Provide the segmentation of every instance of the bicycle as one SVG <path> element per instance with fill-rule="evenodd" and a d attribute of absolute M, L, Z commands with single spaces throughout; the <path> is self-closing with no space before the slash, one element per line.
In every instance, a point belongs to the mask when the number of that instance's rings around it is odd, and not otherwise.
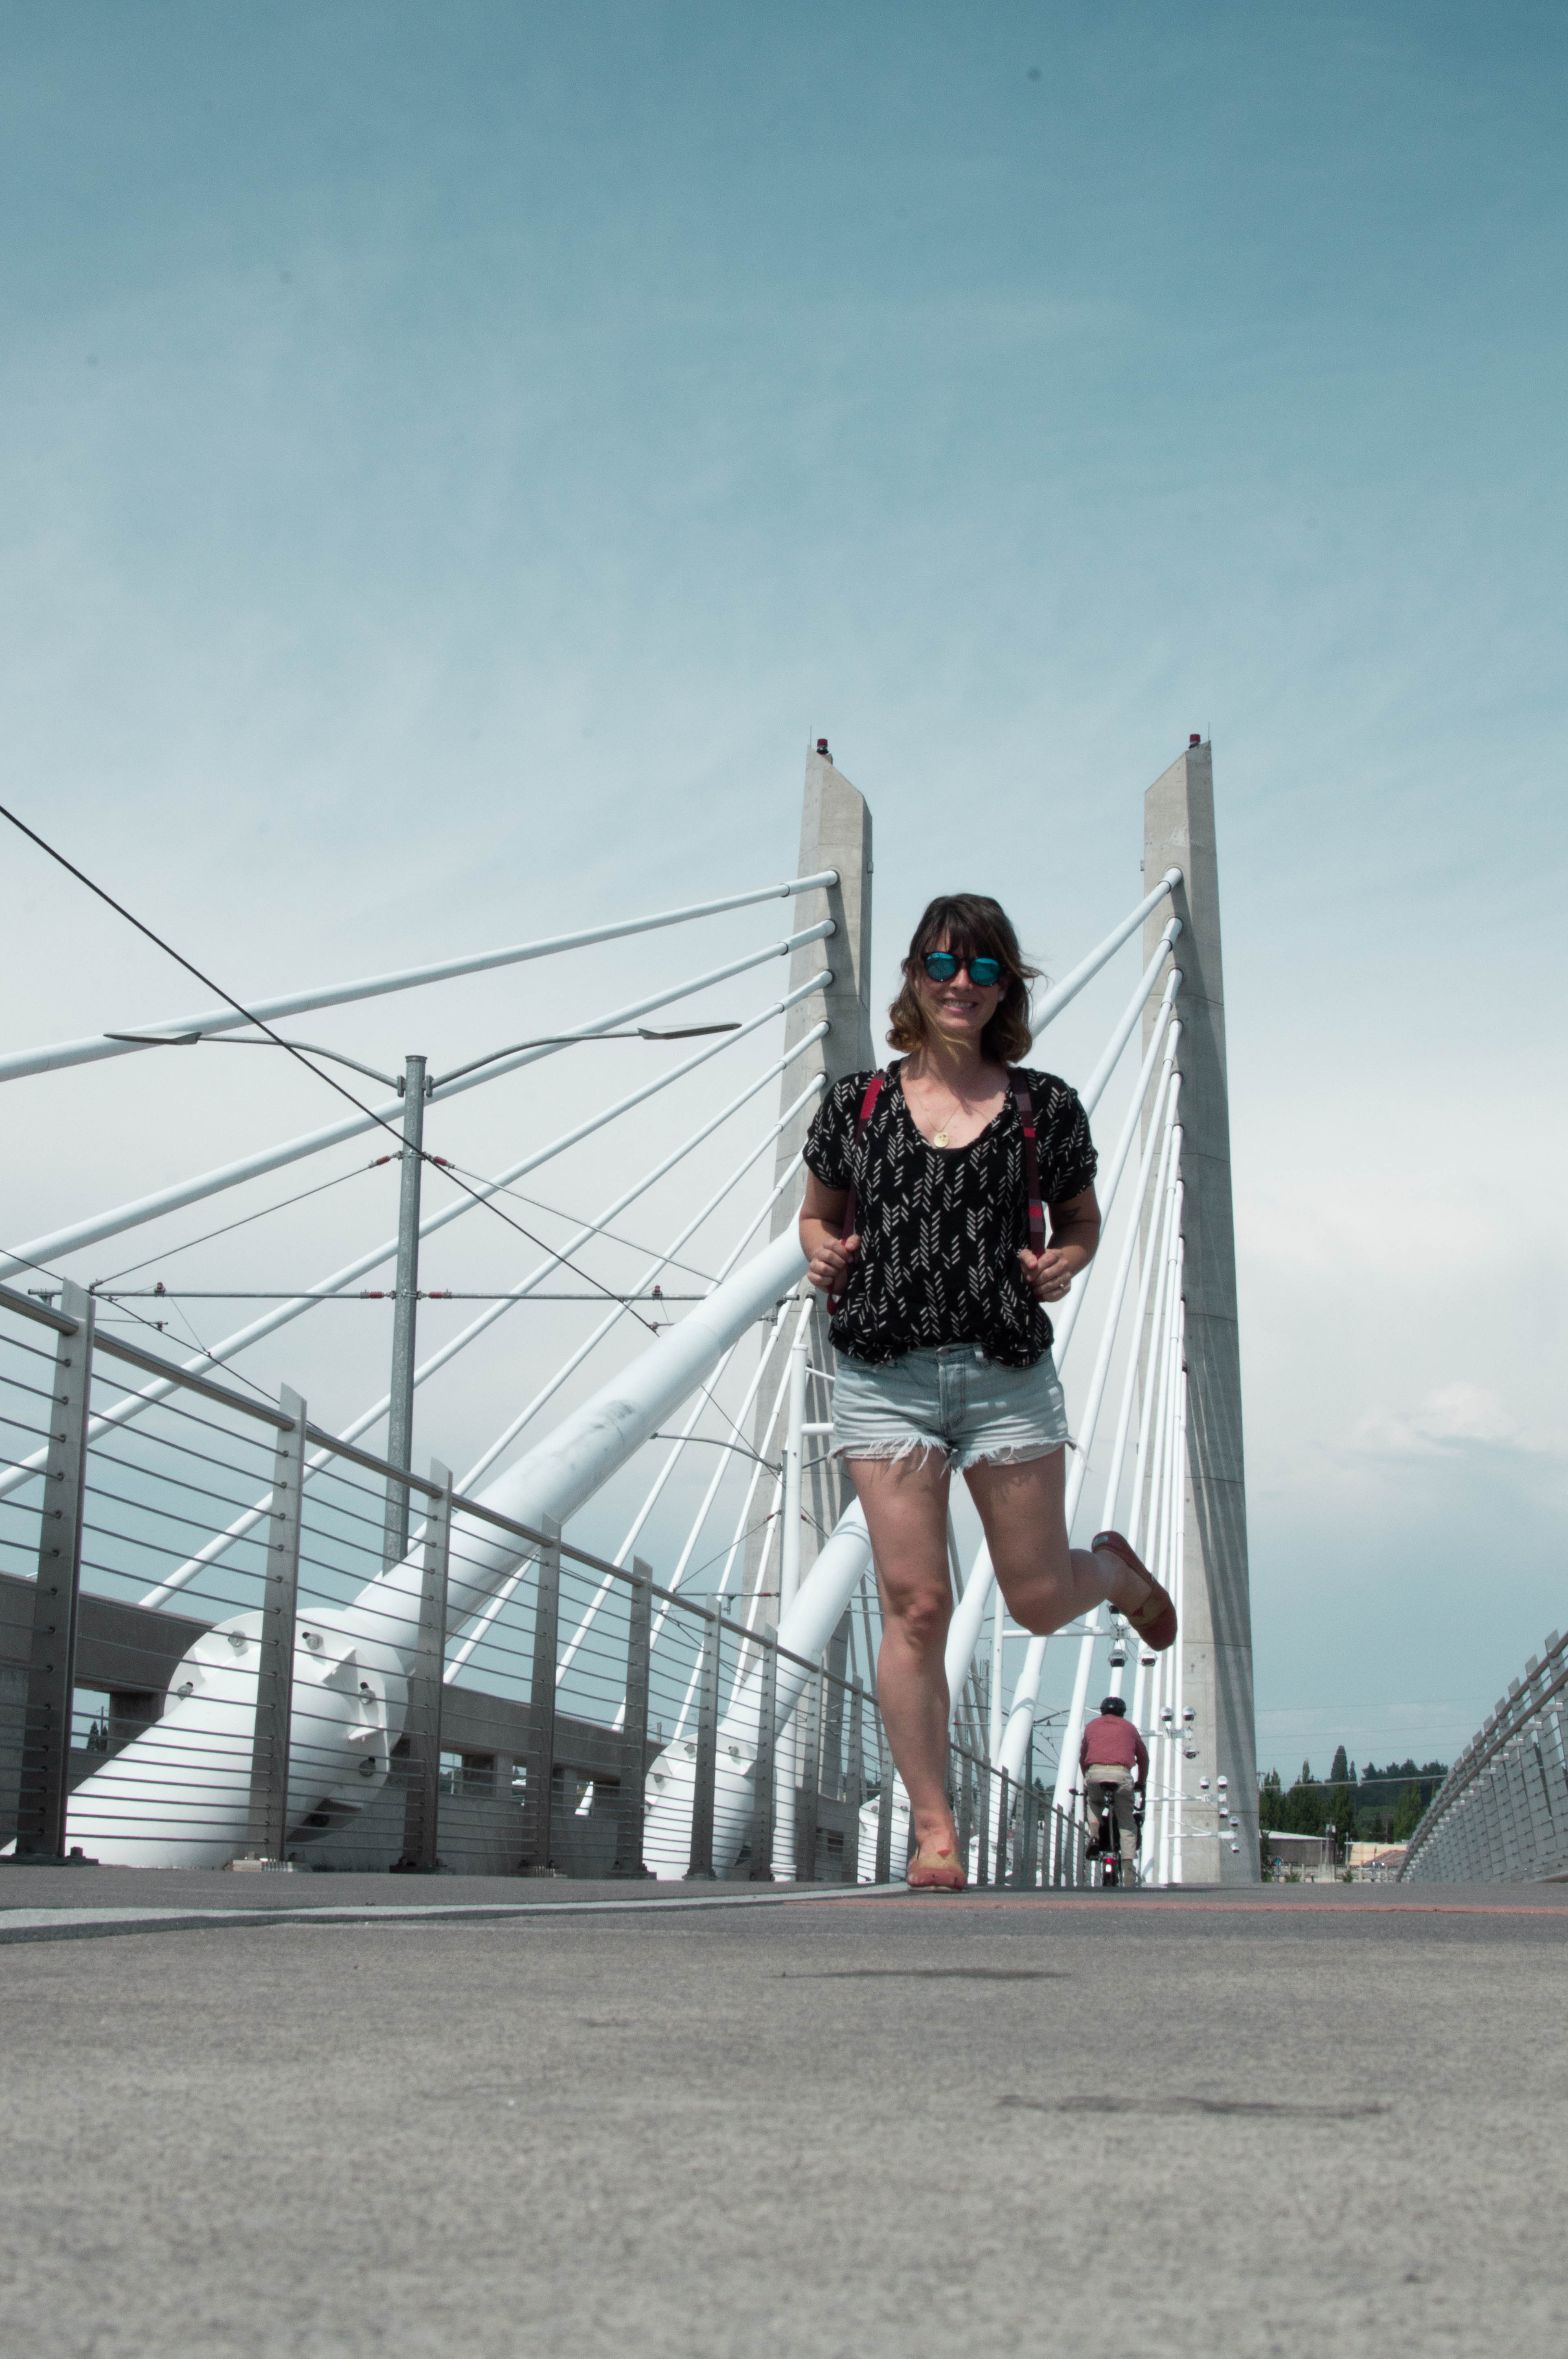
<path fill-rule="evenodd" d="M 1107 1782 L 1097 1786 L 1099 1832 L 1098 1842 L 1086 1844 L 1093 1881 L 1105 1889 L 1130 1887 L 1136 1882 L 1136 1855 L 1141 1841 L 1143 1814 L 1141 1795 L 1134 1803 L 1135 1852 L 1133 1860 L 1123 1860 L 1119 1845 L 1119 1832 L 1115 1810 L 1116 1788 Z"/>

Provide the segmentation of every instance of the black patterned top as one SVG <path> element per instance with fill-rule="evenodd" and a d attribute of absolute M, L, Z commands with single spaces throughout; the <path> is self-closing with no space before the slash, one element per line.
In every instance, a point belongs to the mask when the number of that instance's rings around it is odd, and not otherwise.
<path fill-rule="evenodd" d="M 1024 1283 L 1017 1251 L 1028 1243 L 1023 1132 L 1012 1094 L 978 1138 L 962 1147 L 937 1148 L 921 1136 L 897 1081 L 903 1060 L 895 1060 L 858 1146 L 854 1132 L 871 1072 L 848 1076 L 834 1085 L 811 1125 L 803 1152 L 807 1168 L 830 1190 L 856 1189 L 855 1223 L 862 1243 L 829 1332 L 837 1349 L 862 1361 L 888 1362 L 910 1351 L 974 1341 L 1000 1365 L 1033 1366 L 1051 1345 L 1051 1322 Z M 1051 1073 L 1022 1068 L 1034 1103 L 1042 1198 L 1046 1206 L 1070 1200 L 1090 1188 L 1098 1161 L 1076 1093 Z"/>

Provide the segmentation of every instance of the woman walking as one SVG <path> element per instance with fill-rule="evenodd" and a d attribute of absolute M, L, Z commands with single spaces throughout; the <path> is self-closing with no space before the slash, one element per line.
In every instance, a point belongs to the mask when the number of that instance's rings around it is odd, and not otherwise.
<path fill-rule="evenodd" d="M 1100 1227 L 1089 1126 L 1076 1093 L 1057 1077 L 1016 1064 L 1029 1047 L 1029 982 L 1014 929 L 997 901 L 968 893 L 933 899 L 914 932 L 887 1038 L 903 1059 L 838 1082 L 817 1114 L 805 1146 L 808 1178 L 799 1228 L 813 1285 L 829 1294 L 836 1351 L 832 1454 L 844 1459 L 868 1521 L 883 1618 L 877 1691 L 892 1756 L 909 1796 L 916 1848 L 906 1873 L 912 1886 L 962 1889 L 966 1879 L 946 1788 L 949 1703 L 943 1657 L 951 1606 L 946 1536 L 951 1473 L 963 1474 L 980 1516 L 1001 1597 L 1015 1622 L 1044 1635 L 1108 1600 L 1153 1649 L 1168 1648 L 1177 1634 L 1173 1603 L 1118 1533 L 1099 1533 L 1089 1549 L 1070 1548 L 1064 1512 L 1066 1419 L 1044 1305 L 1061 1301 L 1097 1248 Z"/>

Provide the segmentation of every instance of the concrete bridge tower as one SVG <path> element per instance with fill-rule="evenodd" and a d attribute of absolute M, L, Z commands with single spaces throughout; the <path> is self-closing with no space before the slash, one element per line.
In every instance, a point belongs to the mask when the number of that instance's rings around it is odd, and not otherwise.
<path fill-rule="evenodd" d="M 1257 1882 L 1259 1875 L 1258 1812 L 1249 1571 L 1228 1114 L 1227 1071 L 1211 746 L 1195 740 L 1145 793 L 1145 881 L 1174 866 L 1184 873 L 1172 904 L 1184 925 L 1176 953 L 1184 980 L 1180 995 L 1184 1273 L 1188 1426 L 1184 1496 L 1184 1607 L 1181 1639 L 1184 1698 L 1194 1709 L 1195 1759 L 1175 1747 L 1182 1777 L 1183 1882 Z M 1216 1843 L 1213 1799 L 1223 1774 L 1230 1809 L 1240 1818 L 1235 1852 L 1227 1832 Z M 1168 913 L 1162 908 L 1145 920 L 1145 955 L 1152 955 Z"/>

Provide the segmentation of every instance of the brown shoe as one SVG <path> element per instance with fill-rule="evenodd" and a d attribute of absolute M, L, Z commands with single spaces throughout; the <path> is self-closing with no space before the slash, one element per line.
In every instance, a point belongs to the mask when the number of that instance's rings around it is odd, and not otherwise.
<path fill-rule="evenodd" d="M 1168 1592 L 1159 1583 L 1119 1533 L 1108 1529 L 1096 1535 L 1089 1546 L 1095 1550 L 1105 1549 L 1117 1555 L 1148 1584 L 1151 1594 L 1141 1607 L 1122 1615 L 1153 1653 L 1168 1650 L 1179 1634 L 1175 1606 Z"/>

